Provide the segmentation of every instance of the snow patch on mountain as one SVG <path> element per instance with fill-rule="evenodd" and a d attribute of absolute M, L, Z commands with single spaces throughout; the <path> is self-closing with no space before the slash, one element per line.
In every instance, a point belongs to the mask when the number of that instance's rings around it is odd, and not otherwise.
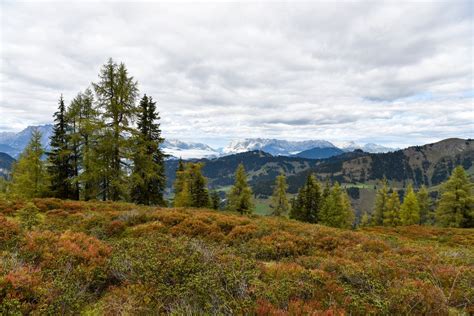
<path fill-rule="evenodd" d="M 256 138 L 249 138 L 241 140 L 234 140 L 230 142 L 228 146 L 223 149 L 223 153 L 228 155 L 243 152 L 255 150 L 260 150 L 275 155 L 290 155 L 314 148 L 334 148 L 335 146 L 330 142 L 323 140 L 292 141 L 274 139 Z"/>
<path fill-rule="evenodd" d="M 337 147 L 338 147 L 344 151 L 349 152 L 351 152 L 357 149 L 359 149 L 365 152 L 372 153 L 385 153 L 395 151 L 399 149 L 397 148 L 393 148 L 380 145 L 372 143 L 363 144 L 359 144 L 353 141 L 348 141 L 350 142 L 340 142 L 336 143 Z"/>
<path fill-rule="evenodd" d="M 193 159 L 208 158 L 214 158 L 220 156 L 220 152 L 218 150 L 214 149 L 207 145 L 202 143 L 185 142 L 175 139 L 166 139 L 161 146 L 165 154 L 172 156 L 171 158 Z"/>

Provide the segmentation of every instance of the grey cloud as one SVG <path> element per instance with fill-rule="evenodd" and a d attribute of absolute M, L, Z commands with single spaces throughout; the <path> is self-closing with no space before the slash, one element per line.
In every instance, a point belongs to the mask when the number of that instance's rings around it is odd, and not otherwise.
<path fill-rule="evenodd" d="M 21 129 L 24 125 L 50 122 L 61 92 L 69 100 L 95 80 L 100 66 L 110 57 L 126 63 L 131 74 L 139 81 L 141 91 L 157 99 L 165 134 L 172 137 L 198 140 L 202 138 L 272 137 L 306 139 L 312 135 L 331 140 L 375 140 L 380 143 L 402 143 L 409 137 L 418 142 L 451 136 L 473 137 L 472 96 L 459 98 L 472 90 L 473 20 L 472 1 L 403 3 L 394 2 L 276 3 L 202 4 L 128 2 L 102 3 L 77 2 L 67 3 L 18 3 L 4 0 L 1 4 L 1 29 L 0 110 L 2 118 L 0 125 Z M 431 95 L 425 100 L 417 100 L 417 95 Z"/>

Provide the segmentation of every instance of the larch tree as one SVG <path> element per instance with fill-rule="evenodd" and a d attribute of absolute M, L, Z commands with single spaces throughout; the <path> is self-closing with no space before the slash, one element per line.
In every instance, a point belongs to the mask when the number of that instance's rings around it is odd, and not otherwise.
<path fill-rule="evenodd" d="M 209 207 L 210 203 L 209 194 L 207 188 L 207 179 L 202 174 L 201 170 L 203 165 L 200 163 L 193 163 L 189 162 L 184 165 L 181 163 L 178 167 L 175 184 L 175 192 L 174 207 L 194 207 L 198 208 Z"/>
<path fill-rule="evenodd" d="M 160 124 L 157 122 L 160 118 L 156 108 L 156 104 L 151 97 L 144 95 L 139 104 L 138 109 L 138 114 L 137 131 L 134 136 L 134 144 L 133 165 L 131 177 L 131 200 L 136 203 L 148 205 L 164 205 L 163 192 L 165 188 L 164 159 L 164 154 L 160 148 L 164 140 L 161 136 Z"/>
<path fill-rule="evenodd" d="M 424 185 L 418 190 L 417 195 L 417 197 L 420 210 L 420 224 L 433 224 L 434 216 L 433 211 L 432 213 L 431 208 L 432 202 L 427 189 Z"/>
<path fill-rule="evenodd" d="M 322 197 L 321 186 L 319 182 L 313 174 L 309 174 L 306 181 L 305 185 L 301 188 L 299 190 L 297 197 L 293 200 L 293 204 L 290 213 L 290 218 L 306 222 L 313 223 L 317 223 L 319 219 L 319 213 L 322 207 L 324 202 Z"/>
<path fill-rule="evenodd" d="M 244 214 L 252 213 L 254 206 L 252 199 L 252 191 L 250 187 L 247 182 L 247 177 L 244 166 L 241 162 L 238 167 L 235 174 L 235 182 L 228 195 L 228 210 L 238 212 Z"/>
<path fill-rule="evenodd" d="M 276 216 L 280 216 L 288 213 L 290 206 L 287 197 L 287 190 L 288 186 L 286 182 L 286 176 L 282 173 L 276 177 L 276 180 L 270 206 L 272 209 L 272 215 Z"/>
<path fill-rule="evenodd" d="M 401 225 L 414 225 L 419 224 L 420 220 L 420 210 L 417 197 L 415 193 L 411 184 L 407 188 L 404 198 L 403 202 L 400 208 L 400 221 Z"/>
<path fill-rule="evenodd" d="M 395 190 L 393 190 L 392 193 L 387 201 L 386 207 L 384 211 L 383 218 L 383 225 L 386 226 L 393 226 L 391 227 L 399 226 L 401 222 L 400 215 L 400 198 L 398 192 Z"/>
<path fill-rule="evenodd" d="M 330 193 L 325 200 L 319 215 L 319 223 L 328 226 L 340 228 L 351 228 L 355 218 L 353 209 L 352 208 L 349 197 L 346 192 L 342 189 L 340 185 L 336 182 L 332 188 Z"/>
<path fill-rule="evenodd" d="M 103 155 L 102 160 L 105 164 L 106 170 L 104 170 L 102 177 L 102 195 L 103 199 L 117 200 L 124 199 L 127 195 L 126 168 L 130 167 L 125 162 L 131 158 L 131 153 L 130 149 L 131 141 L 130 137 L 127 137 L 131 132 L 130 124 L 136 115 L 137 109 L 135 104 L 138 94 L 138 85 L 134 78 L 130 76 L 124 64 L 116 64 L 111 58 L 102 68 L 99 75 L 99 81 L 93 84 L 102 118 L 105 123 L 105 127 L 101 136 L 101 150 Z"/>
<path fill-rule="evenodd" d="M 383 216 L 386 211 L 387 204 L 388 202 L 389 196 L 388 191 L 389 193 L 388 184 L 386 178 L 383 178 L 382 182 L 381 183 L 381 187 L 377 191 L 375 200 L 375 204 L 371 219 L 372 221 L 372 225 L 377 226 L 382 226 L 383 224 Z"/>
<path fill-rule="evenodd" d="M 35 198 L 44 196 L 48 194 L 48 177 L 46 168 L 42 158 L 44 151 L 41 142 L 41 134 L 36 128 L 32 133 L 29 143 L 21 154 L 17 162 L 13 166 L 11 177 L 11 193 L 14 195 L 25 198 Z"/>
<path fill-rule="evenodd" d="M 61 94 L 58 104 L 58 111 L 54 113 L 54 124 L 51 138 L 50 139 L 50 150 L 47 154 L 48 158 L 48 164 L 47 169 L 50 181 L 50 192 L 55 197 L 63 199 L 72 199 L 76 198 L 72 185 L 73 173 L 74 172 L 73 167 L 70 144 L 70 129 L 66 114 L 66 109 L 63 97 Z"/>
<path fill-rule="evenodd" d="M 462 166 L 458 166 L 453 171 L 449 179 L 442 185 L 440 201 L 436 210 L 436 221 L 438 225 L 445 227 L 455 227 L 470 228 L 474 227 L 474 207 L 473 184 Z"/>

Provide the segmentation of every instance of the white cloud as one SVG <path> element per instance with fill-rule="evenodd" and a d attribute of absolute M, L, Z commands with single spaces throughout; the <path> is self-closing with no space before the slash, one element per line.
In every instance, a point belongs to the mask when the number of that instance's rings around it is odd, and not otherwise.
<path fill-rule="evenodd" d="M 474 137 L 473 96 L 466 92 L 473 91 L 473 5 L 471 1 L 437 2 L 371 2 L 299 3 L 217 3 L 175 4 L 140 2 L 67 2 L 19 3 L 4 1 L 1 6 L 0 130 L 17 130 L 27 125 L 50 122 L 60 93 L 70 100 L 97 78 L 99 68 L 109 56 L 126 63 L 131 74 L 139 81 L 141 92 L 151 95 L 158 101 L 165 136 L 184 139 L 227 139 L 245 137 L 274 137 L 292 139 L 324 138 L 335 141 L 352 139 L 398 146 L 428 142 L 447 137 Z"/>

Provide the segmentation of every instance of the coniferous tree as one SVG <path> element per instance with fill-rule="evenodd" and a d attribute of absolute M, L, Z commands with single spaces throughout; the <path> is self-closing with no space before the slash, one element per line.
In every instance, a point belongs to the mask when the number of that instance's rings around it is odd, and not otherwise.
<path fill-rule="evenodd" d="M 48 192 L 48 178 L 44 162 L 41 160 L 44 153 L 41 143 L 41 133 L 35 129 L 32 133 L 30 142 L 21 154 L 17 162 L 13 165 L 11 185 L 11 194 L 25 198 L 33 198 L 45 196 Z"/>
<path fill-rule="evenodd" d="M 272 215 L 276 216 L 280 216 L 286 214 L 289 209 L 289 205 L 286 192 L 288 186 L 286 182 L 286 178 L 283 173 L 277 176 L 273 193 L 270 206 L 273 210 Z"/>
<path fill-rule="evenodd" d="M 126 137 L 126 134 L 130 132 L 130 123 L 135 117 L 137 110 L 135 104 L 138 93 L 137 82 L 130 76 L 124 64 L 117 64 L 111 59 L 102 67 L 99 76 L 99 82 L 93 84 L 103 121 L 105 122 L 105 128 L 101 131 L 101 135 L 99 147 L 102 154 L 101 160 L 104 167 L 101 174 L 102 180 L 102 196 L 104 200 L 108 199 L 117 200 L 125 198 L 127 194 L 126 169 L 128 167 L 125 161 L 131 158 L 131 150 L 130 152 L 131 139 Z"/>
<path fill-rule="evenodd" d="M 391 227 L 399 226 L 401 222 L 400 217 L 400 199 L 399 195 L 396 190 L 393 190 L 392 193 L 387 201 L 387 203 L 384 214 L 383 215 L 383 225 L 386 226 L 393 226 Z"/>
<path fill-rule="evenodd" d="M 369 212 L 364 211 L 362 215 L 360 220 L 359 227 L 365 227 L 369 226 L 371 221 L 370 216 L 368 213 Z"/>
<path fill-rule="evenodd" d="M 131 197 L 133 202 L 148 205 L 153 204 L 164 205 L 163 193 L 165 186 L 164 163 L 164 155 L 159 146 L 164 140 L 161 136 L 160 124 L 156 121 L 160 119 L 156 109 L 156 104 L 151 97 L 144 95 L 139 105 L 138 122 L 137 121 L 138 131 L 135 137 L 133 161 L 133 169 L 131 177 Z"/>
<path fill-rule="evenodd" d="M 76 198 L 71 184 L 73 173 L 73 167 L 71 158 L 70 141 L 70 130 L 66 115 L 66 110 L 62 94 L 59 100 L 58 111 L 54 113 L 54 122 L 53 133 L 50 140 L 51 151 L 47 153 L 48 157 L 48 164 L 47 169 L 50 180 L 50 188 L 51 194 L 55 197 L 63 199 L 72 199 Z"/>
<path fill-rule="evenodd" d="M 332 188 L 330 193 L 324 202 L 319 217 L 320 218 L 319 223 L 328 226 L 342 228 L 351 228 L 354 220 L 354 212 L 350 203 L 349 197 L 345 191 L 344 192 L 337 181 Z"/>
<path fill-rule="evenodd" d="M 404 198 L 403 202 L 400 208 L 400 219 L 401 225 L 412 225 L 419 224 L 420 218 L 420 211 L 416 194 L 415 193 L 411 184 L 407 188 Z"/>
<path fill-rule="evenodd" d="M 216 210 L 220 209 L 220 204 L 221 202 L 219 194 L 217 191 L 213 190 L 210 194 L 210 204 L 211 208 Z"/>
<path fill-rule="evenodd" d="M 382 187 L 378 189 L 377 194 L 376 192 L 375 205 L 374 210 L 371 218 L 372 220 L 372 225 L 376 226 L 380 226 L 383 225 L 383 215 L 386 211 L 387 203 L 389 198 L 388 191 L 388 184 L 386 178 L 383 178 L 382 183 L 381 182 Z"/>
<path fill-rule="evenodd" d="M 184 165 L 180 162 L 177 173 L 175 184 L 175 193 L 174 206 L 177 207 L 197 207 L 195 208 L 209 207 L 210 204 L 209 195 L 207 188 L 207 179 L 202 174 L 201 170 L 203 165 L 200 163 L 188 163 Z"/>
<path fill-rule="evenodd" d="M 254 207 L 252 199 L 252 191 L 250 187 L 247 182 L 247 176 L 242 162 L 238 167 L 235 174 L 235 181 L 234 185 L 231 189 L 228 196 L 228 210 L 238 212 L 242 214 L 252 213 Z"/>
<path fill-rule="evenodd" d="M 449 179 L 442 185 L 441 196 L 436 213 L 436 220 L 438 225 L 445 227 L 457 227 L 470 228 L 474 227 L 474 205 L 473 184 L 462 166 L 458 166 L 453 171 Z"/>
<path fill-rule="evenodd" d="M 72 153 L 75 166 L 74 171 L 75 176 L 73 181 L 76 185 L 76 189 L 81 188 L 81 195 L 84 200 L 88 200 L 96 198 L 99 194 L 100 188 L 99 188 L 102 172 L 105 167 L 102 160 L 99 149 L 98 142 L 101 130 L 104 126 L 99 118 L 99 114 L 94 105 L 94 97 L 92 91 L 88 88 L 83 92 L 78 94 L 73 100 L 68 110 L 68 118 L 72 126 L 71 141 L 73 149 Z"/>
<path fill-rule="evenodd" d="M 431 206 L 432 202 L 427 189 L 424 185 L 418 190 L 417 195 L 418 202 L 420 209 L 420 224 L 433 224 L 434 215 L 431 210 Z"/>
<path fill-rule="evenodd" d="M 323 205 L 323 202 L 321 190 L 321 186 L 319 182 L 313 174 L 309 174 L 305 185 L 300 189 L 296 198 L 293 203 L 292 208 L 290 212 L 290 218 L 295 219 L 306 222 L 313 223 L 317 223 L 319 219 L 319 213 Z"/>

